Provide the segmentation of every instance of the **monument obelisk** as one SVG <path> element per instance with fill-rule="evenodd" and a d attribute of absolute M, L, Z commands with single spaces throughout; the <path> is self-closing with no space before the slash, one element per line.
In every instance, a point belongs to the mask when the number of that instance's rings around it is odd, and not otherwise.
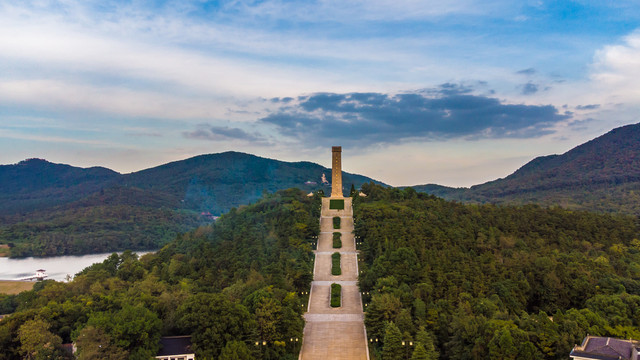
<path fill-rule="evenodd" d="M 331 198 L 343 198 L 342 183 L 341 158 L 341 146 L 332 146 L 332 185 Z"/>

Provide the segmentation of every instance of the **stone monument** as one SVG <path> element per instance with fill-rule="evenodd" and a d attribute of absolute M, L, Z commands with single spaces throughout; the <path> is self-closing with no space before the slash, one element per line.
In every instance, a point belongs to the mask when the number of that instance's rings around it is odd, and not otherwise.
<path fill-rule="evenodd" d="M 331 198 L 343 198 L 342 183 L 341 158 L 341 146 L 332 146 L 332 187 Z"/>

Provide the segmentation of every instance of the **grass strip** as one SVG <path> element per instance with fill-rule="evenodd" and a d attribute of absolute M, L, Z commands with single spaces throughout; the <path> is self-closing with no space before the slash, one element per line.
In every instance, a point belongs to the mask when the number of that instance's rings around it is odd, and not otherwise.
<path fill-rule="evenodd" d="M 340 307 L 341 305 L 341 285 L 339 284 L 334 283 L 332 284 L 331 285 L 331 292 L 330 303 L 331 307 Z"/>
<path fill-rule="evenodd" d="M 339 232 L 333 232 L 333 248 L 341 248 L 342 246 L 341 237 L 341 233 Z"/>
<path fill-rule="evenodd" d="M 341 275 L 341 256 L 339 252 L 334 252 L 332 255 L 332 266 L 331 273 L 336 276 Z"/>
<path fill-rule="evenodd" d="M 343 210 L 344 208 L 344 199 L 333 199 L 331 200 L 330 201 L 329 208 L 333 210 Z"/>

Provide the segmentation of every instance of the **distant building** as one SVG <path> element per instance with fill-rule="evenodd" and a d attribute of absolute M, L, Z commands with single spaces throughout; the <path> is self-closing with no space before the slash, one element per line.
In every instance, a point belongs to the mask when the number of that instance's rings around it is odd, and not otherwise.
<path fill-rule="evenodd" d="M 35 277 L 39 280 L 41 280 L 47 277 L 46 270 L 44 269 L 38 269 L 37 271 L 36 269 Z"/>
<path fill-rule="evenodd" d="M 160 338 L 160 350 L 155 358 L 163 360 L 195 360 L 195 354 L 192 349 L 191 336 L 170 336 Z"/>
<path fill-rule="evenodd" d="M 35 275 L 19 279 L 16 280 L 23 281 L 28 281 L 39 280 L 37 281 L 43 280 L 48 277 L 48 276 L 45 269 L 37 269 Z"/>
<path fill-rule="evenodd" d="M 201 212 L 200 216 L 205 219 L 212 221 L 218 220 L 219 216 L 215 216 L 209 212 Z"/>
<path fill-rule="evenodd" d="M 317 185 L 317 182 L 313 181 L 307 181 L 303 184 L 308 185 Z"/>
<path fill-rule="evenodd" d="M 640 342 L 631 339 L 627 340 L 605 337 L 591 336 L 587 336 L 580 346 L 575 345 L 569 356 L 575 360 L 590 360 L 594 359 L 603 360 L 640 360 L 639 354 Z"/>

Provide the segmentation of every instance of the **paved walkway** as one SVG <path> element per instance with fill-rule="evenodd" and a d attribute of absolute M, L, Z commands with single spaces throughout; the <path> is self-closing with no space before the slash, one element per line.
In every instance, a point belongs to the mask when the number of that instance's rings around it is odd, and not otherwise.
<path fill-rule="evenodd" d="M 300 359 L 305 360 L 369 360 L 365 329 L 363 319 L 362 303 L 357 282 L 358 277 L 357 254 L 353 233 L 353 218 L 350 198 L 345 198 L 345 209 L 341 211 L 329 210 L 329 198 L 323 198 L 320 222 L 321 232 L 318 240 L 313 281 L 311 287 L 308 310 L 304 316 L 306 321 Z M 338 283 L 342 285 L 342 306 L 338 308 L 332 308 L 329 303 L 331 283 Z M 338 250 L 341 254 L 341 266 L 342 274 L 338 276 L 331 275 L 331 255 Z M 340 231 L 342 239 L 342 248 L 336 250 L 332 246 L 332 235 L 333 231 Z M 341 216 L 341 229 L 333 230 L 333 216 Z"/>

